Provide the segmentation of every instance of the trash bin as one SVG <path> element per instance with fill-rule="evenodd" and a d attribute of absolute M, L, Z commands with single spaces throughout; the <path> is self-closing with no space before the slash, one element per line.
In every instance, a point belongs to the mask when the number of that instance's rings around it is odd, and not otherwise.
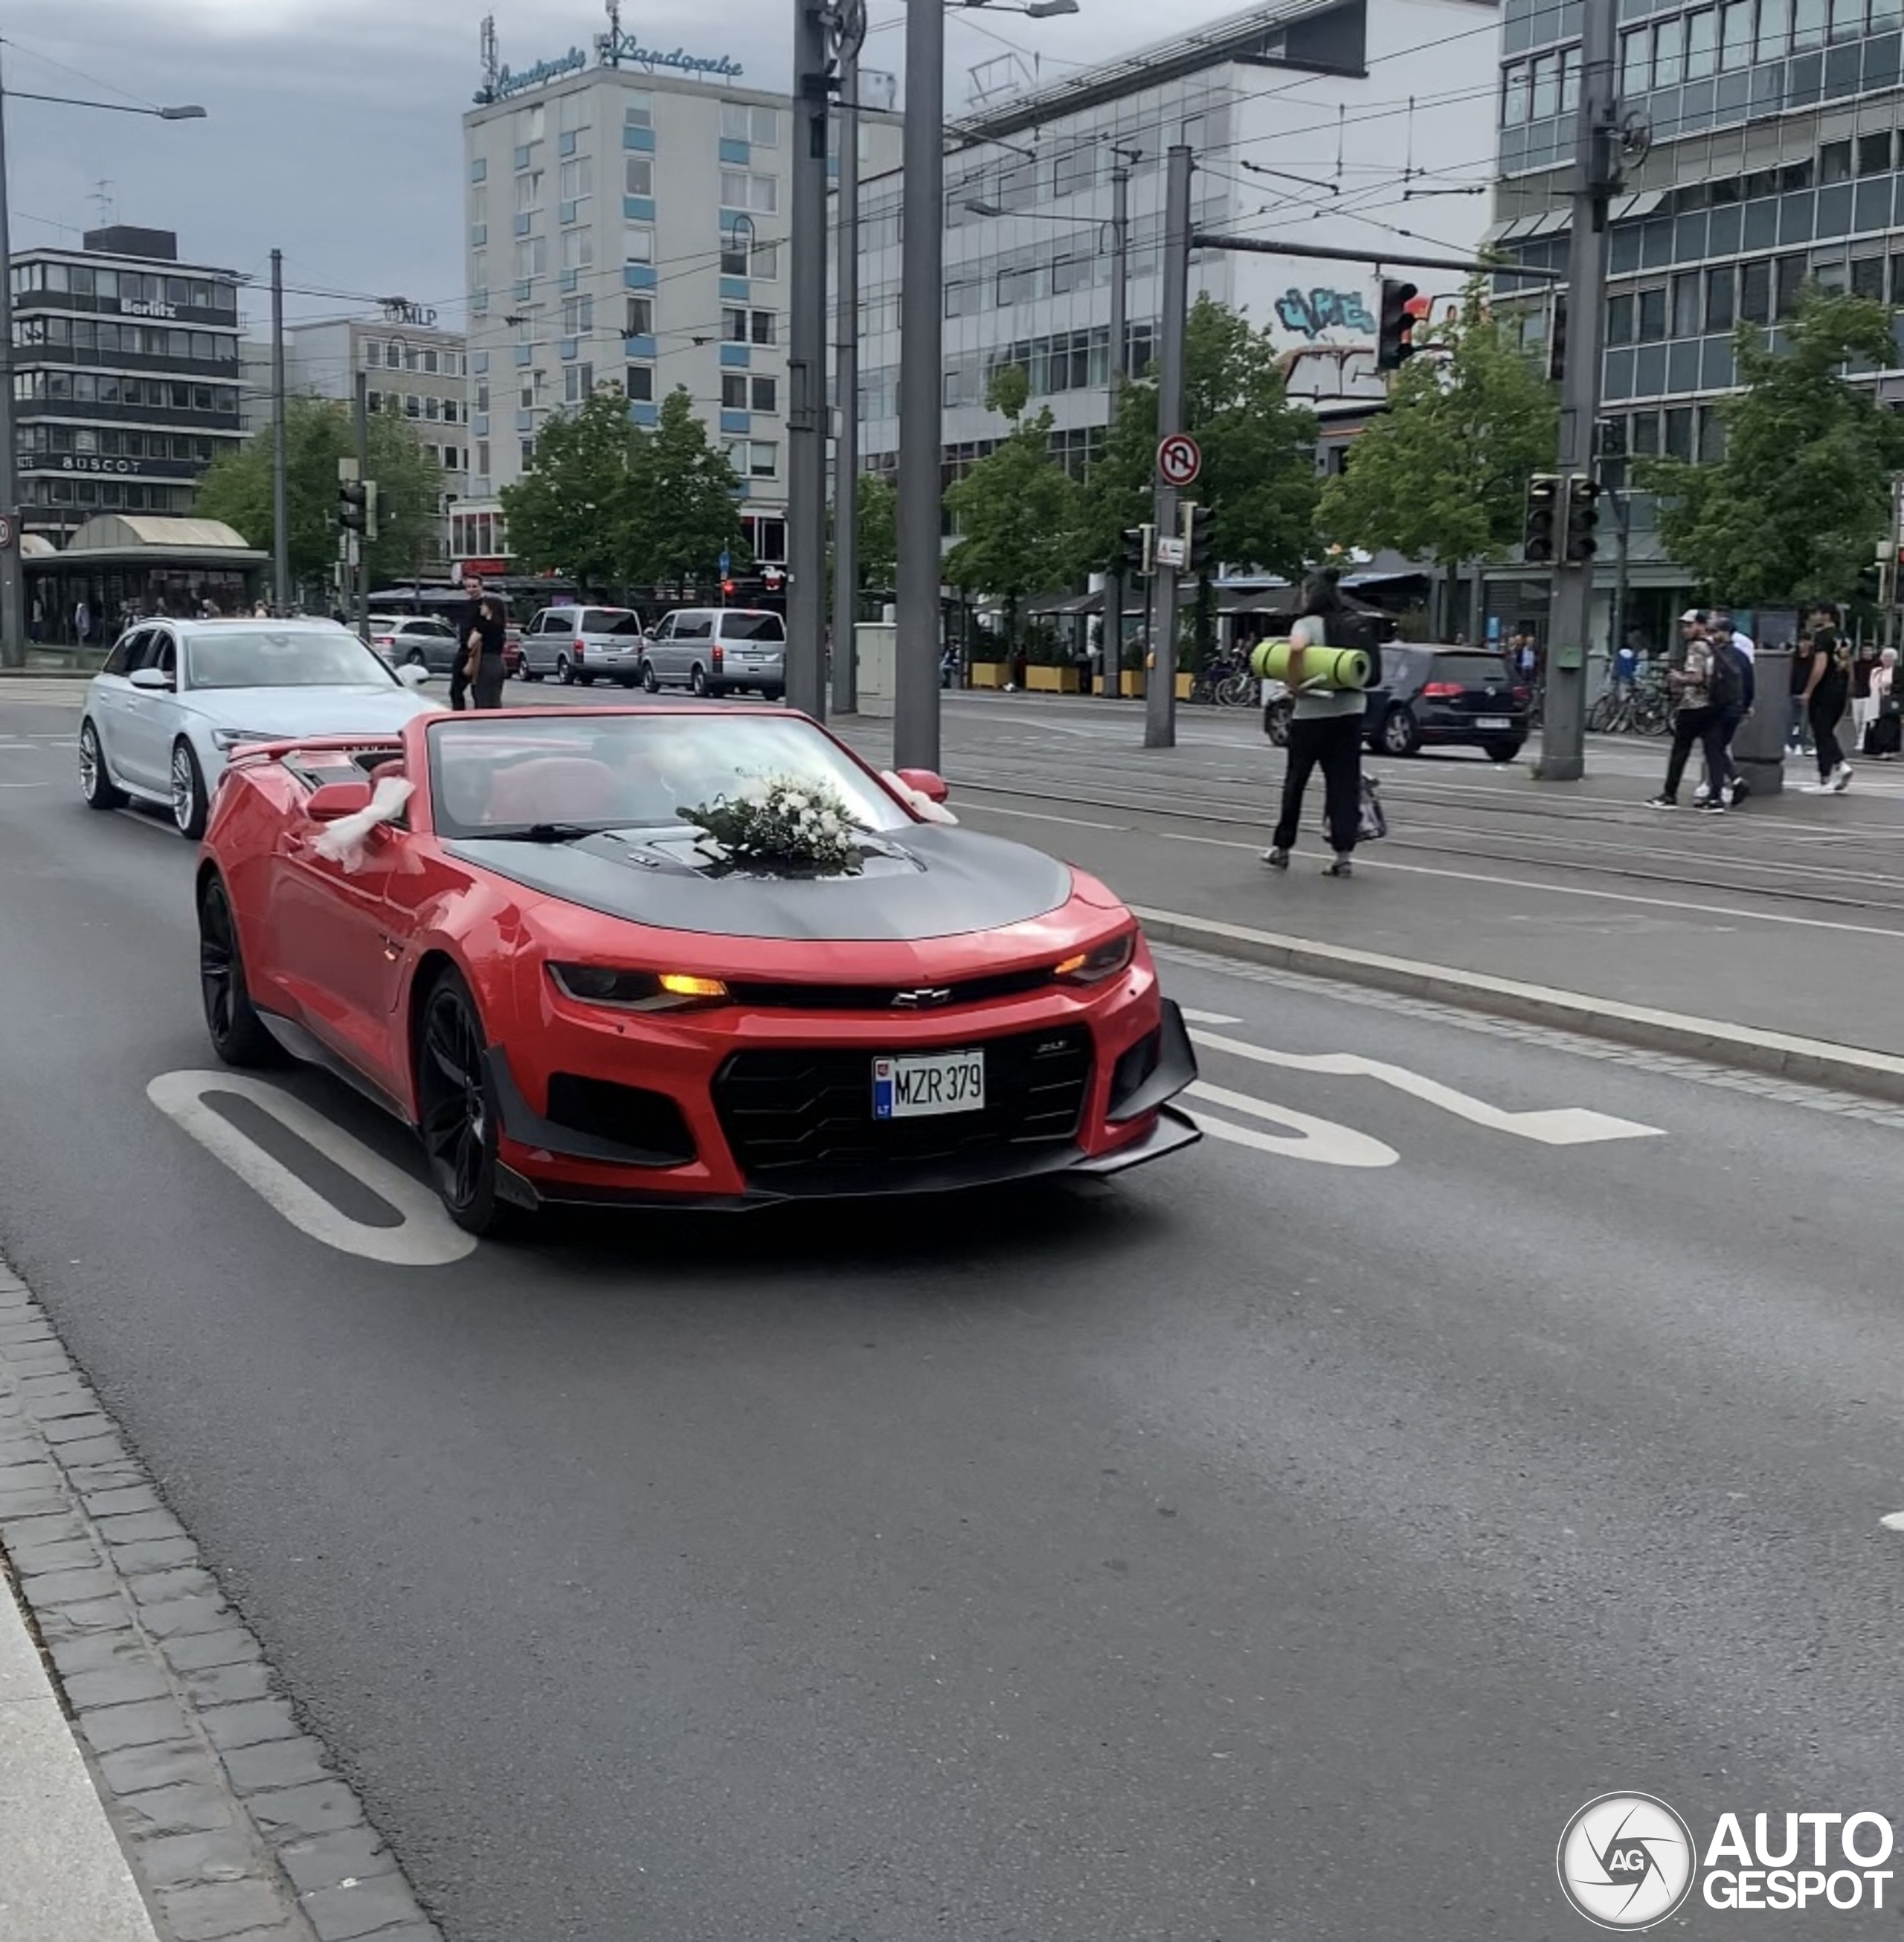
<path fill-rule="evenodd" d="M 1790 691 L 1792 654 L 1790 650 L 1759 648 L 1753 660 L 1755 696 L 1753 712 L 1740 725 L 1732 745 L 1733 759 L 1752 794 L 1770 795 L 1782 790 L 1783 767 L 1794 703 Z"/>

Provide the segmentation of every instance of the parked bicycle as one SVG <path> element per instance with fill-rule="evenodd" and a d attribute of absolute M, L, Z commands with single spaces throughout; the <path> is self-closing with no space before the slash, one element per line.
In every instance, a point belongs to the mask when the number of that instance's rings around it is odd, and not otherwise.
<path fill-rule="evenodd" d="M 1587 726 L 1590 732 L 1662 737 L 1670 731 L 1672 712 L 1670 697 L 1662 678 L 1650 675 L 1639 682 L 1615 685 L 1606 690 L 1590 708 Z"/>
<path fill-rule="evenodd" d="M 1252 705 L 1257 700 L 1260 685 L 1244 661 L 1226 653 L 1215 656 L 1193 680 L 1189 700 L 1226 708 Z"/>

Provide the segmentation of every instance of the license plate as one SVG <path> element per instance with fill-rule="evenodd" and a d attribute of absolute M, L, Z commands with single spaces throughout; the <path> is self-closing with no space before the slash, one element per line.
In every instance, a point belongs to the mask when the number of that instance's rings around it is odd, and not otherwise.
<path fill-rule="evenodd" d="M 985 1105 L 984 1056 L 981 1049 L 951 1052 L 877 1058 L 873 1061 L 873 1099 L 874 1118 L 884 1120 L 946 1114 L 982 1110 Z"/>
<path fill-rule="evenodd" d="M 1512 725 L 1511 718 L 1494 717 L 1484 717 L 1479 719 L 1477 724 L 1482 730 L 1508 730 Z"/>

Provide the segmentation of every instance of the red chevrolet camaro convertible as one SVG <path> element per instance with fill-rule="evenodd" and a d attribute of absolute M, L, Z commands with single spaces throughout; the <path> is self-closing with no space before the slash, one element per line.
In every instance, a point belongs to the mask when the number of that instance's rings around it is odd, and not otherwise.
<path fill-rule="evenodd" d="M 217 1052 L 240 1066 L 295 1058 L 329 1067 L 415 1129 L 451 1216 L 473 1232 L 491 1232 L 518 1211 L 562 1204 L 755 1205 L 804 1199 L 935 1192 L 1060 1173 L 1110 1174 L 1189 1144 L 1197 1129 L 1171 1102 L 1195 1077 L 1190 1043 L 1131 914 L 1103 885 L 1037 851 L 956 826 L 935 776 L 880 775 L 809 719 L 782 711 L 687 705 L 428 715 L 387 740 L 305 742 L 239 751 L 217 793 L 197 881 L 204 1015 Z"/>

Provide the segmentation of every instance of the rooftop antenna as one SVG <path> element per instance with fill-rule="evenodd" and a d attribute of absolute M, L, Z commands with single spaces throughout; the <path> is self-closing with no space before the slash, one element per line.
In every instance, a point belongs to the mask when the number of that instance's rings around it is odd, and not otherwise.
<path fill-rule="evenodd" d="M 99 222 L 101 227 L 109 227 L 116 219 L 116 204 L 112 192 L 115 185 L 109 180 L 103 179 L 99 181 L 89 198 L 97 207 Z"/>
<path fill-rule="evenodd" d="M 482 77 L 482 85 L 477 97 L 479 104 L 494 102 L 499 83 L 500 68 L 494 16 L 486 15 L 481 23 L 479 45 Z"/>
<path fill-rule="evenodd" d="M 598 38 L 595 44 L 598 57 L 605 65 L 619 69 L 625 44 L 623 34 L 620 0 L 605 0 L 605 10 L 608 20 L 608 32 Z"/>

